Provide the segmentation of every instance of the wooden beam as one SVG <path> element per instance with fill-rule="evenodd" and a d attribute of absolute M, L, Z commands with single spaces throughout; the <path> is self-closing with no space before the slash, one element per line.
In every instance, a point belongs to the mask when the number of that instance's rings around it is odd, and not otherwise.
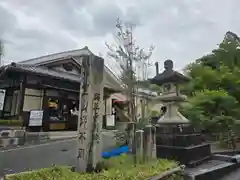
<path fill-rule="evenodd" d="M 65 88 L 61 88 L 56 86 L 47 85 L 43 84 L 42 86 L 46 88 L 48 88 L 60 90 L 64 91 L 73 92 L 79 93 L 79 91 L 77 90 Z"/>
<path fill-rule="evenodd" d="M 25 75 L 23 75 L 20 80 L 20 86 L 19 91 L 18 102 L 17 106 L 18 114 L 18 118 L 19 120 L 23 120 L 22 113 L 23 113 L 24 99 L 25 92 L 26 86 L 26 82 L 27 76 Z"/>

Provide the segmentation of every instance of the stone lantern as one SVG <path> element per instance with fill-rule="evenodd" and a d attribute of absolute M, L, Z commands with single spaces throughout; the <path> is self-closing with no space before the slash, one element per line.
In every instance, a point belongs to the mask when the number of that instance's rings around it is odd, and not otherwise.
<path fill-rule="evenodd" d="M 163 103 L 166 108 L 165 113 L 161 116 L 157 122 L 156 127 L 156 149 L 158 158 L 163 158 L 174 159 L 178 161 L 183 164 L 190 165 L 188 166 L 195 165 L 211 156 L 210 145 L 204 142 L 202 137 L 200 133 L 196 132 L 194 128 L 191 125 L 190 121 L 181 114 L 178 110 L 178 103 L 182 102 L 187 98 L 180 94 L 180 89 L 179 85 L 190 80 L 187 77 L 180 73 L 173 70 L 173 64 L 172 60 L 166 60 L 164 63 L 165 70 L 160 74 L 158 72 L 158 63 L 156 63 L 157 75 L 152 79 L 150 83 L 158 85 L 162 87 L 162 94 L 156 99 Z"/>

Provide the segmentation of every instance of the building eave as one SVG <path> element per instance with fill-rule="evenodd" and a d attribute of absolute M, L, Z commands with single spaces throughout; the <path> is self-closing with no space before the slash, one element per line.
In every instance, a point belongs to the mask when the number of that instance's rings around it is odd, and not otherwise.
<path fill-rule="evenodd" d="M 76 59 L 75 57 L 87 56 L 92 55 L 96 56 L 89 50 L 87 46 L 83 48 L 75 50 L 67 51 L 62 52 L 39 57 L 23 61 L 18 62 L 18 64 L 22 64 L 39 66 L 47 63 L 51 63 L 57 61 L 68 58 Z M 107 77 L 106 75 L 106 80 L 111 87 L 112 85 L 114 90 L 118 91 L 122 89 L 121 84 L 122 86 L 122 84 L 118 77 L 110 70 L 110 68 L 105 65 L 104 67 Z"/>

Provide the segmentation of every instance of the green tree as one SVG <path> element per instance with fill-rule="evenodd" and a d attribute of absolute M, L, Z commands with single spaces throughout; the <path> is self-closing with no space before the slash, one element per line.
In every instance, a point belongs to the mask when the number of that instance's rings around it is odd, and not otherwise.
<path fill-rule="evenodd" d="M 236 99 L 228 94 L 226 91 L 222 90 L 206 90 L 203 92 L 199 92 L 195 94 L 197 95 L 189 99 L 189 103 L 185 104 L 181 107 L 181 112 L 188 118 L 197 126 L 195 127 L 206 128 L 211 127 L 218 131 L 224 131 L 228 129 L 234 122 L 234 121 L 238 115 L 238 107 Z"/>
<path fill-rule="evenodd" d="M 218 89 L 221 87 L 219 87 L 221 80 L 219 76 L 219 73 L 211 68 L 211 67 L 196 63 L 192 63 L 186 67 L 185 70 L 185 74 L 192 79 L 191 80 L 188 84 L 187 84 L 183 86 L 182 91 L 183 92 L 188 95 L 193 96 L 197 93 L 195 92 L 207 90 L 205 89 L 212 90 Z"/>
<path fill-rule="evenodd" d="M 189 103 L 185 103 L 181 110 L 185 115 L 197 125 L 204 128 L 209 127 L 221 130 L 225 130 L 232 125 L 235 119 L 240 119 L 240 114 L 236 112 L 240 107 L 240 79 L 239 81 L 240 73 L 240 39 L 236 34 L 229 32 L 225 36 L 224 40 L 220 43 L 217 49 L 213 50 L 211 54 L 203 56 L 187 66 L 184 71 L 186 75 L 191 78 L 190 82 L 182 87 L 182 92 L 190 96 Z"/>

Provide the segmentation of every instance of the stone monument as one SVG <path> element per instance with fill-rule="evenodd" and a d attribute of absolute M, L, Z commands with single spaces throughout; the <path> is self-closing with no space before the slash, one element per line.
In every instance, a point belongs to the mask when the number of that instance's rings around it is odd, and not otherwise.
<path fill-rule="evenodd" d="M 102 123 L 103 111 L 103 84 L 104 64 L 104 60 L 93 55 L 90 56 L 82 61 L 81 77 L 82 81 L 80 88 L 79 99 L 79 109 L 78 132 L 78 136 L 77 140 L 78 146 L 77 154 L 78 160 L 76 170 L 80 172 L 84 172 L 89 171 L 96 169 L 98 163 L 101 158 L 102 143 L 101 138 Z"/>
<path fill-rule="evenodd" d="M 166 60 L 164 63 L 165 70 L 160 75 L 158 72 L 158 65 L 156 62 L 157 74 L 152 80 L 151 78 L 151 83 L 161 86 L 163 90 L 161 95 L 156 98 L 165 105 L 166 109 L 165 113 L 161 116 L 156 125 L 156 149 L 158 158 L 163 158 L 174 159 L 185 165 L 193 166 L 203 161 L 211 156 L 210 145 L 204 142 L 202 137 L 200 133 L 196 132 L 194 128 L 191 125 L 188 119 L 183 116 L 178 110 L 178 103 L 179 103 L 185 100 L 184 96 L 180 94 L 179 85 L 189 80 L 187 77 L 180 73 L 173 70 L 173 64 L 172 60 Z"/>

